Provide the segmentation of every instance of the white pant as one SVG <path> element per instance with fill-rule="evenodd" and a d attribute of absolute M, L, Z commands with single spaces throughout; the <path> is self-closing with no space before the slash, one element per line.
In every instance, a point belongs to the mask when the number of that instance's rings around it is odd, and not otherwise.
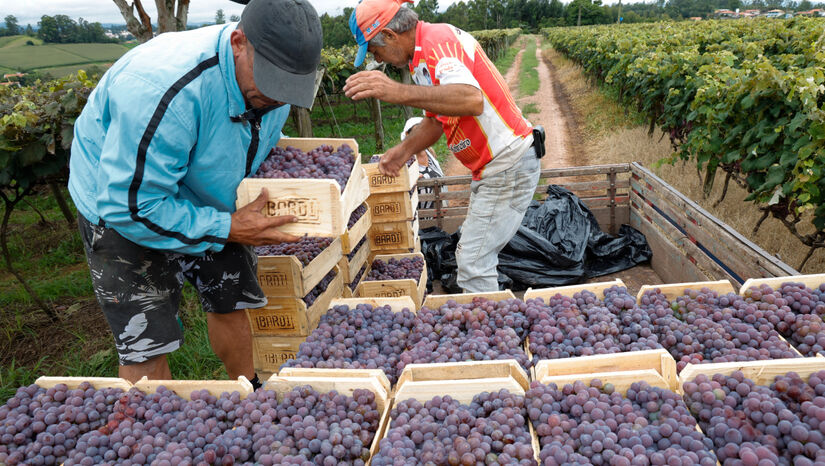
<path fill-rule="evenodd" d="M 461 236 L 456 251 L 457 267 L 457 283 L 466 292 L 490 292 L 498 290 L 497 272 L 498 254 L 516 233 L 533 196 L 538 183 L 540 172 L 540 159 L 536 158 L 532 145 L 514 166 L 492 176 L 471 183 L 471 193 L 468 213 L 461 230 Z"/>

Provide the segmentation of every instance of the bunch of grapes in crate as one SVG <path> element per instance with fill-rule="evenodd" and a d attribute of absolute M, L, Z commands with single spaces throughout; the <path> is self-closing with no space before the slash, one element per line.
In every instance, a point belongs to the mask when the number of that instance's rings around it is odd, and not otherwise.
<path fill-rule="evenodd" d="M 411 256 L 413 257 L 391 258 L 387 261 L 380 259 L 375 259 L 372 263 L 369 274 L 365 277 L 365 281 L 388 280 L 395 280 L 412 279 L 418 282 L 425 266 L 424 258 L 420 256 Z"/>
<path fill-rule="evenodd" d="M 600 464 L 621 466 L 635 464 L 668 465 L 716 465 L 716 460 L 710 440 L 696 430 L 696 422 L 679 396 L 671 391 L 651 386 L 644 381 L 633 383 L 624 395 L 616 391 L 614 385 L 593 379 L 588 387 L 582 380 L 559 388 L 554 384 L 545 385 L 534 381 L 526 394 L 526 408 L 540 441 L 541 449 L 539 455 L 543 465 L 582 464 Z M 637 462 L 638 457 L 646 458 L 647 462 Z"/>
<path fill-rule="evenodd" d="M 527 306 L 524 302 L 513 299 L 497 302 L 476 296 L 470 304 L 458 304 L 452 300 L 437 309 L 423 308 L 418 312 L 414 327 L 408 340 L 408 350 L 401 354 L 398 368 L 399 372 L 409 363 L 431 363 L 485 360 L 516 359 L 523 368 L 530 368 L 530 363 L 525 352 L 522 348 L 528 325 L 525 313 Z"/>
<path fill-rule="evenodd" d="M 362 277 L 365 273 L 367 268 L 367 264 L 364 264 L 352 280 L 352 282 L 348 285 L 350 289 L 351 293 L 355 293 L 356 290 L 360 282 Z"/>
<path fill-rule="evenodd" d="M 327 248 L 333 242 L 333 238 L 323 237 L 313 237 L 303 236 L 296 242 L 287 242 L 274 245 L 257 246 L 253 249 L 258 256 L 293 256 L 297 258 L 303 266 L 306 266 Z"/>
<path fill-rule="evenodd" d="M 257 178 L 291 178 L 314 179 L 332 179 L 338 182 L 343 193 L 355 162 L 354 150 L 345 144 L 336 149 L 328 145 L 323 145 L 309 152 L 304 152 L 292 146 L 273 148 L 270 154 L 260 166 L 258 170 L 252 177 Z"/>
<path fill-rule="evenodd" d="M 364 204 L 359 205 L 352 213 L 348 221 L 347 228 L 350 229 L 356 224 L 367 211 L 367 206 Z"/>
<path fill-rule="evenodd" d="M 434 464 L 465 465 L 488 464 L 514 464 L 535 465 L 531 434 L 528 428 L 524 397 L 501 390 L 477 394 L 469 405 L 462 404 L 448 396 L 437 396 L 423 403 L 413 399 L 404 400 L 396 404 L 391 411 L 391 424 L 386 436 L 379 441 L 379 450 L 370 463 L 376 466 L 400 464 Z"/>
<path fill-rule="evenodd" d="M 353 309 L 346 305 L 335 306 L 321 317 L 319 325 L 300 346 L 296 358 L 288 361 L 283 367 L 327 368 L 382 369 L 392 383 L 396 381 L 399 374 L 396 369 L 400 354 L 405 350 L 409 333 L 416 316 L 408 308 L 396 313 L 388 306 L 374 307 L 368 304 L 359 304 Z"/>
<path fill-rule="evenodd" d="M 798 350 L 805 356 L 825 355 L 825 325 L 822 320 L 825 315 L 825 284 L 821 284 L 813 290 L 802 284 L 789 282 L 782 284 L 776 291 L 766 284 L 746 290 L 743 297 L 737 299 L 731 305 L 735 310 L 736 316 L 748 323 L 760 328 L 772 328 L 795 344 Z"/>
<path fill-rule="evenodd" d="M 629 295 L 624 287 L 613 287 L 605 291 L 605 301 L 599 300 L 595 294 L 586 290 L 569 297 L 558 295 L 549 299 L 547 304 L 540 298 L 528 301 L 531 305 L 527 314 L 531 323 L 529 338 L 530 351 L 536 359 L 554 359 L 660 348 L 652 323 L 647 315 L 635 306 L 635 300 Z"/>
<path fill-rule="evenodd" d="M 134 388 L 125 393 L 120 389 L 96 389 L 84 382 L 78 389 L 70 390 L 63 384 L 47 389 L 33 385 L 21 388 L 0 410 L 0 464 L 51 464 L 80 465 L 105 463 L 156 464 L 232 464 L 236 462 L 254 462 L 260 464 L 335 464 L 343 462 L 363 465 L 369 457 L 369 447 L 377 431 L 380 416 L 373 393 L 367 390 L 355 390 L 352 397 L 332 392 L 320 394 L 308 386 L 292 389 L 279 402 L 274 391 L 260 390 L 241 400 L 238 393 L 223 393 L 218 398 L 205 391 L 194 391 L 188 401 L 161 386 L 156 393 L 145 394 Z"/>
<path fill-rule="evenodd" d="M 739 319 L 729 306 L 738 298 L 734 294 L 719 296 L 716 292 L 706 289 L 699 290 L 687 290 L 685 295 L 671 302 L 658 290 L 652 290 L 645 293 L 642 298 L 642 308 L 651 316 L 662 344 L 673 356 L 677 361 L 677 370 L 681 371 L 688 363 L 696 364 L 706 362 L 733 362 L 794 357 L 798 356 L 788 344 L 780 338 L 779 334 L 768 328 L 756 328 Z"/>
<path fill-rule="evenodd" d="M 352 250 L 350 253 L 346 254 L 346 256 L 348 261 L 352 261 L 354 257 L 366 243 L 367 239 L 369 239 L 365 235 L 359 242 Z"/>
<path fill-rule="evenodd" d="M 324 293 L 330 284 L 335 278 L 337 274 L 337 270 L 334 266 L 327 274 L 307 295 L 302 298 L 305 304 L 309 307 L 313 305 L 315 301 L 320 295 Z"/>
<path fill-rule="evenodd" d="M 684 399 L 705 433 L 712 439 L 717 456 L 724 466 L 739 464 L 748 465 L 794 465 L 803 466 L 825 463 L 825 380 L 825 371 L 812 374 L 806 383 L 794 372 L 777 376 L 769 386 L 757 385 L 739 370 L 730 375 L 716 374 L 710 378 L 703 374 L 684 384 Z"/>

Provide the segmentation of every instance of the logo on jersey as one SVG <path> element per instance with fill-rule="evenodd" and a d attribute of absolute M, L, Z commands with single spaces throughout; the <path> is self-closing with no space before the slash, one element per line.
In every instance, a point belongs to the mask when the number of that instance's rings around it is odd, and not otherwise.
<path fill-rule="evenodd" d="M 453 153 L 457 153 L 462 151 L 470 147 L 471 143 L 469 138 L 466 138 L 456 143 L 449 146 L 449 148 Z"/>

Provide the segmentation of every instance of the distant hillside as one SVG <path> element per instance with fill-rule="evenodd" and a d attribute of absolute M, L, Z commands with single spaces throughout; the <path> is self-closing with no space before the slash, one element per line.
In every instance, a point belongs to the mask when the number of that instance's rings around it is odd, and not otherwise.
<path fill-rule="evenodd" d="M 129 50 L 125 45 L 111 43 L 53 44 L 44 44 L 41 40 L 25 36 L 10 36 L 0 38 L 0 73 L 23 72 L 32 72 L 47 73 L 55 77 L 63 76 L 74 72 L 79 69 L 95 65 L 105 68 Z M 30 41 L 36 45 L 26 45 Z"/>

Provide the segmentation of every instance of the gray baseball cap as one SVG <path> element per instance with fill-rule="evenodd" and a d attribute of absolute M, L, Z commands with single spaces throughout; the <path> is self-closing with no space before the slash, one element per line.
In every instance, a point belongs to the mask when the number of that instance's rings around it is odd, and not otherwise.
<path fill-rule="evenodd" d="M 314 99 L 314 83 L 322 46 L 322 31 L 320 21 L 315 8 L 306 0 L 251 0 L 243 10 L 240 25 L 254 49 L 253 75 L 256 86 L 267 98 L 301 107 L 310 108 Z"/>

